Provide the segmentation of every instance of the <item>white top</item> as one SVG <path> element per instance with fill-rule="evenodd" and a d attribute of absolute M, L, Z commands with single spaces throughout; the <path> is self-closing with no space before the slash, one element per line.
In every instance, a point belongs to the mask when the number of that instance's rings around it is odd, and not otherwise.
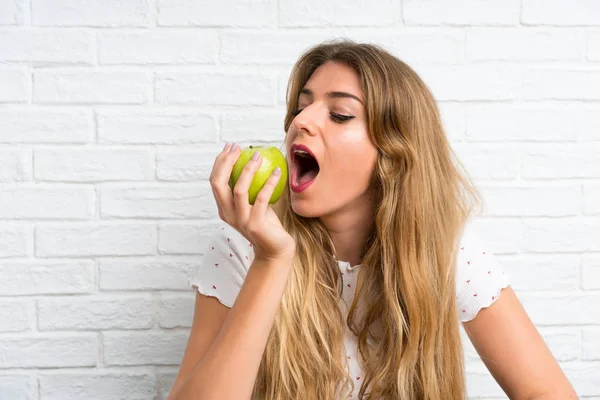
<path fill-rule="evenodd" d="M 480 309 L 488 307 L 498 298 L 502 289 L 509 285 L 509 280 L 491 253 L 487 251 L 486 247 L 471 224 L 467 224 L 461 239 L 457 262 L 457 304 L 460 322 L 472 320 Z M 203 262 L 196 276 L 189 281 L 191 286 L 197 289 L 201 294 L 217 298 L 224 306 L 232 307 L 244 281 L 247 272 L 254 258 L 252 244 L 232 227 L 224 223 L 207 248 Z M 355 381 L 355 390 L 347 399 L 358 399 L 358 394 L 364 372 L 360 365 L 356 336 L 346 327 L 345 345 L 351 374 Z M 338 261 L 344 281 L 344 288 L 341 302 L 346 314 L 354 296 L 354 289 L 359 265 L 351 266 L 349 262 Z"/>

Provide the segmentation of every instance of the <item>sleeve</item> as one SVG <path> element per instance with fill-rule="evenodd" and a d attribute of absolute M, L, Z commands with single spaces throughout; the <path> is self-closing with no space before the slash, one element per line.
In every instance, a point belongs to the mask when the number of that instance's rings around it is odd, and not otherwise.
<path fill-rule="evenodd" d="M 461 322 L 466 322 L 474 319 L 480 309 L 488 307 L 496 301 L 500 295 L 502 289 L 510 286 L 509 278 L 504 272 L 494 256 L 487 247 L 472 224 L 468 223 L 464 229 L 458 249 L 456 282 L 458 314 Z"/>
<path fill-rule="evenodd" d="M 197 274 L 189 280 L 189 284 L 203 295 L 216 298 L 224 305 L 230 308 L 232 307 L 245 279 L 249 267 L 254 257 L 252 245 L 246 238 L 228 224 L 223 224 L 215 233 L 206 249 L 205 254 Z"/>

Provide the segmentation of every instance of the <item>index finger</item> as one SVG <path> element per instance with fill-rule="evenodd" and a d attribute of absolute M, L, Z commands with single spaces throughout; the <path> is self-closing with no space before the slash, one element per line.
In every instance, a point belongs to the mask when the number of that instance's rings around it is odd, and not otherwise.
<path fill-rule="evenodd" d="M 234 214 L 234 205 L 232 192 L 229 186 L 229 179 L 235 163 L 239 157 L 239 146 L 236 144 L 227 144 L 222 151 L 217 157 L 214 164 L 210 179 L 212 191 L 227 218 L 232 218 Z"/>

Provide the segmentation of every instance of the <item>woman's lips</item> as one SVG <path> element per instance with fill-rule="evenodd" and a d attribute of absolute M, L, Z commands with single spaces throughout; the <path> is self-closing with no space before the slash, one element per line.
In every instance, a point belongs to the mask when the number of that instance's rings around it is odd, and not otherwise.
<path fill-rule="evenodd" d="M 290 158 L 291 162 L 290 171 L 290 187 L 293 192 L 298 193 L 302 192 L 308 188 L 315 180 L 320 170 L 318 159 L 312 151 L 307 145 L 300 143 L 293 143 L 290 148 Z M 313 158 L 316 164 L 316 168 L 313 169 L 304 173 L 303 175 L 299 180 L 300 169 L 301 167 L 298 158 L 303 156 L 296 155 L 296 151 L 307 153 L 311 157 Z"/>

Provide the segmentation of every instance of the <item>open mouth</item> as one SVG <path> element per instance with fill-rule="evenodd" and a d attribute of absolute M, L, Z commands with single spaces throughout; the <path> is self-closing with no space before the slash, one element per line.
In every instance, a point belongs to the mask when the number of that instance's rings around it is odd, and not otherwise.
<path fill-rule="evenodd" d="M 294 168 L 292 172 L 292 191 L 299 192 L 305 190 L 314 181 L 320 170 L 319 164 L 314 156 L 307 147 L 300 145 L 293 145 L 291 149 L 293 156 L 293 164 Z"/>

